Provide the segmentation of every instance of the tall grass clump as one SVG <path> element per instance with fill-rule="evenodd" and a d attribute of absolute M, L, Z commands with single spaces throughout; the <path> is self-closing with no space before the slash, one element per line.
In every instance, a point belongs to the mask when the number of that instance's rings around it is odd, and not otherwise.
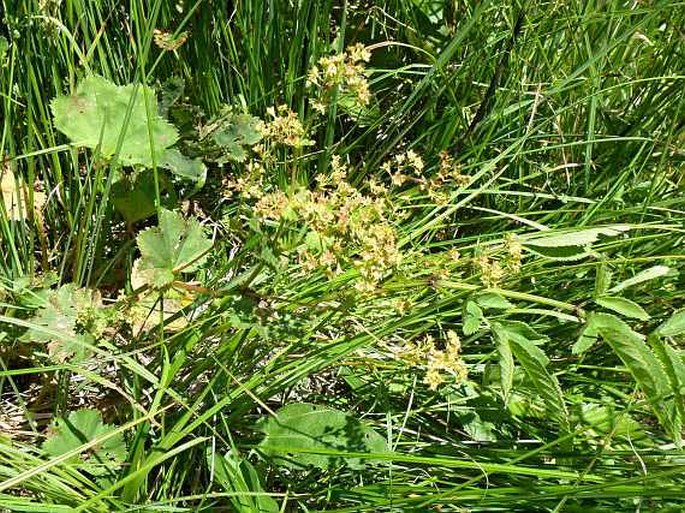
<path fill-rule="evenodd" d="M 685 352 L 684 40 L 685 12 L 680 1 L 475 2 L 412 0 L 358 1 L 74 0 L 1 1 L 0 59 L 1 153 L 0 250 L 0 510 L 5 511 L 233 511 L 244 513 L 291 511 L 682 511 L 685 485 Z"/>

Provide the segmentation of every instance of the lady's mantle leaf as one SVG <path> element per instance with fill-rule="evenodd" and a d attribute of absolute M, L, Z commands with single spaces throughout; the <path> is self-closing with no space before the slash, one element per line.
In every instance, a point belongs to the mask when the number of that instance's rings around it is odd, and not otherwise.
<path fill-rule="evenodd" d="M 217 129 L 212 136 L 214 143 L 220 147 L 224 156 L 220 161 L 226 160 L 238 162 L 243 162 L 247 157 L 246 147 L 252 146 L 256 144 L 262 139 L 262 135 L 259 129 L 260 120 L 248 114 L 229 114 L 222 122 L 217 125 Z"/>
<path fill-rule="evenodd" d="M 97 75 L 91 75 L 82 80 L 73 95 L 56 97 L 51 104 L 56 128 L 70 138 L 73 144 L 94 149 L 99 147 L 102 154 L 107 157 L 112 157 L 116 152 L 121 132 L 125 130 L 118 157 L 124 165 L 142 165 L 146 167 L 153 167 L 153 147 L 156 162 L 161 163 L 166 149 L 177 141 L 178 134 L 175 128 L 157 114 L 158 110 L 154 89 L 141 85 L 137 89 L 135 85 L 118 86 Z M 130 116 L 126 117 L 132 101 Z M 146 96 L 150 104 L 146 109 Z"/>
<path fill-rule="evenodd" d="M 142 256 L 135 264 L 135 272 L 144 283 L 154 288 L 164 288 L 171 284 L 179 273 L 193 272 L 201 265 L 213 242 L 205 236 L 202 226 L 196 219 L 185 220 L 178 214 L 168 210 L 162 209 L 159 216 L 159 223 L 157 227 L 149 228 L 139 234 L 137 238 L 137 244 Z"/>
<path fill-rule="evenodd" d="M 382 453 L 388 451 L 385 439 L 364 423 L 343 412 L 306 403 L 295 403 L 284 407 L 276 412 L 276 416 L 268 419 L 264 426 L 265 437 L 259 446 L 265 453 L 278 459 L 279 463 L 292 468 L 301 468 L 310 465 L 323 469 L 345 464 L 352 468 L 362 468 L 365 462 L 358 457 L 346 457 L 339 452 L 368 453 Z"/>
<path fill-rule="evenodd" d="M 127 455 L 127 448 L 121 433 L 113 433 L 117 429 L 113 426 L 103 424 L 101 416 L 97 410 L 87 409 L 81 409 L 70 413 L 67 418 L 60 418 L 56 420 L 52 428 L 52 433 L 43 444 L 43 449 L 48 456 L 56 457 L 79 448 L 83 445 L 101 438 L 108 437 L 87 450 L 68 459 L 65 463 L 79 465 L 82 469 L 95 476 L 103 476 L 120 467 Z"/>
<path fill-rule="evenodd" d="M 86 313 L 94 318 L 100 315 L 102 305 L 99 293 L 88 289 L 79 289 L 73 284 L 66 284 L 56 290 L 51 290 L 47 293 L 45 302 L 41 306 L 31 320 L 35 327 L 30 329 L 21 336 L 22 340 L 29 342 L 47 342 L 48 354 L 54 361 L 63 362 L 69 359 L 84 359 L 88 353 L 88 347 L 94 343 L 94 337 L 89 333 L 79 328 L 80 318 Z"/>

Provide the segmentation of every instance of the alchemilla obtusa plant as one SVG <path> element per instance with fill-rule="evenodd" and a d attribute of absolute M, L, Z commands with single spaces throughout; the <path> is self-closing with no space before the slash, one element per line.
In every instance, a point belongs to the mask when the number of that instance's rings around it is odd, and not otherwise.
<path fill-rule="evenodd" d="M 515 3 L 391 2 L 278 3 L 96 2 L 65 0 L 5 5 L 0 59 L 3 117 L 0 219 L 0 509 L 11 511 L 339 511 L 678 511 L 681 504 L 685 400 L 682 159 L 680 13 L 675 4 L 569 4 L 522 6 Z"/>

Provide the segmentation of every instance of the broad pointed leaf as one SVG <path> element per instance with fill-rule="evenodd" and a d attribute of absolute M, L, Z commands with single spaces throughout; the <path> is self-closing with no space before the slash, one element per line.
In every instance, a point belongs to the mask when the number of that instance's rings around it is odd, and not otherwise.
<path fill-rule="evenodd" d="M 557 379 L 546 369 L 550 361 L 545 354 L 536 344 L 545 339 L 524 323 L 512 321 L 493 322 L 491 327 L 494 334 L 499 343 L 507 342 L 514 356 L 520 363 L 533 385 L 540 395 L 549 411 L 557 421 L 563 431 L 567 432 L 570 428 L 568 414 L 561 389 Z"/>
<path fill-rule="evenodd" d="M 625 298 L 617 297 L 604 296 L 595 299 L 595 303 L 607 309 L 629 318 L 639 319 L 645 321 L 650 319 L 649 315 L 641 306 L 634 302 Z"/>

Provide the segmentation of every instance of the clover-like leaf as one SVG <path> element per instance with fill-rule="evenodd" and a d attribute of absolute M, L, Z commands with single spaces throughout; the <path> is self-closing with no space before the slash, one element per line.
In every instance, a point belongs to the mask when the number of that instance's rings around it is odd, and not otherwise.
<path fill-rule="evenodd" d="M 34 326 L 22 335 L 21 340 L 29 342 L 47 342 L 48 355 L 55 361 L 63 362 L 69 359 L 79 360 L 85 358 L 89 352 L 87 348 L 95 342 L 94 337 L 80 325 L 84 319 L 86 313 L 94 317 L 100 316 L 102 303 L 98 292 L 87 289 L 81 289 L 72 284 L 66 284 L 58 289 L 49 291 L 44 302 L 30 321 Z"/>
<path fill-rule="evenodd" d="M 275 458 L 277 462 L 291 468 L 302 468 L 310 465 L 323 469 L 338 465 L 345 464 L 351 468 L 362 468 L 367 461 L 357 455 L 348 457 L 340 452 L 369 453 L 369 460 L 373 459 L 372 453 L 382 453 L 388 451 L 385 439 L 366 424 L 341 411 L 305 403 L 295 403 L 286 406 L 277 411 L 275 416 L 268 419 L 264 426 L 265 437 L 259 446 L 266 454 Z"/>
<path fill-rule="evenodd" d="M 179 273 L 186 273 L 195 271 L 203 262 L 209 249 L 212 245 L 212 241 L 206 236 L 200 223 L 195 219 L 186 220 L 178 214 L 162 208 L 159 217 L 159 223 L 157 227 L 148 228 L 137 236 L 137 244 L 142 256 L 135 264 L 135 273 L 140 278 L 140 282 L 154 288 L 160 289 L 171 285 Z"/>
<path fill-rule="evenodd" d="M 120 468 L 127 456 L 127 448 L 121 433 L 115 433 L 117 427 L 110 425 L 104 424 L 100 412 L 92 409 L 82 409 L 71 412 L 66 418 L 58 418 L 54 423 L 51 429 L 51 433 L 43 444 L 42 449 L 48 456 L 56 457 L 79 448 L 84 445 L 102 438 L 103 440 L 82 452 L 71 457 L 64 463 L 75 465 L 94 476 L 104 476 Z"/>
<path fill-rule="evenodd" d="M 116 152 L 121 133 L 124 132 L 118 157 L 124 165 L 139 165 L 151 167 L 153 163 L 153 149 L 156 162 L 161 162 L 167 148 L 174 144 L 178 138 L 178 133 L 173 126 L 157 114 L 158 109 L 154 91 L 151 87 L 134 85 L 118 86 L 100 76 L 90 75 L 80 82 L 74 94 L 53 99 L 51 106 L 54 117 L 55 127 L 71 139 L 73 144 L 94 149 L 99 147 L 101 153 L 106 157 L 112 157 Z M 151 104 L 146 109 L 146 98 Z M 130 105 L 131 110 L 127 120 Z"/>

